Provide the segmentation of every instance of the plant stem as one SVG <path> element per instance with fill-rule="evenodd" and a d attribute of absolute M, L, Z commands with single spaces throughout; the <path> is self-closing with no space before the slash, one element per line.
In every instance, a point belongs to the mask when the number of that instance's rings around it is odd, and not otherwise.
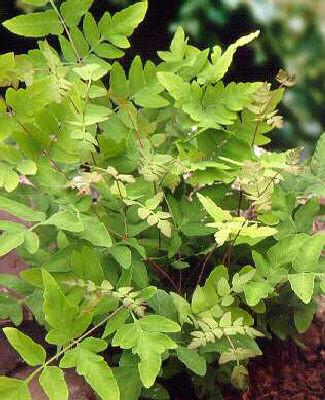
<path fill-rule="evenodd" d="M 179 295 L 180 293 L 180 291 L 178 286 L 177 285 L 167 272 L 160 266 L 154 261 L 152 260 L 146 260 L 149 261 L 151 265 L 169 281 L 172 286 L 176 291 Z"/>
<path fill-rule="evenodd" d="M 100 322 L 87 331 L 81 336 L 65 347 L 58 353 L 45 362 L 44 364 L 32 372 L 32 374 L 24 381 L 28 383 L 35 377 L 35 376 L 47 366 L 58 359 L 60 357 L 67 351 L 71 349 L 73 347 L 77 345 L 84 339 L 95 331 L 101 326 L 105 324 L 110 318 L 117 314 L 120 310 L 124 308 L 124 306 L 122 305 L 110 314 Z"/>
<path fill-rule="evenodd" d="M 212 249 L 206 257 L 203 263 L 200 273 L 197 283 L 197 285 L 199 285 L 203 277 L 206 266 L 213 253 L 217 247 L 218 245 L 216 242 L 214 246 Z"/>
<path fill-rule="evenodd" d="M 239 198 L 237 210 L 237 215 L 239 218 L 240 214 L 240 211 L 243 198 L 243 193 L 241 189 L 239 193 Z"/>
<path fill-rule="evenodd" d="M 78 64 L 79 63 L 81 62 L 81 58 L 76 48 L 72 38 L 71 35 L 71 34 L 63 18 L 62 17 L 60 12 L 56 6 L 54 2 L 54 0 L 49 0 L 50 3 L 53 9 L 56 13 L 59 19 L 62 24 L 70 42 L 73 50 L 78 60 Z"/>
<path fill-rule="evenodd" d="M 251 146 L 252 148 L 255 142 L 258 129 L 259 125 L 260 122 L 257 122 L 253 135 L 252 144 L 251 142 Z"/>
<path fill-rule="evenodd" d="M 230 337 L 228 336 L 230 335 L 226 335 L 226 336 L 231 347 L 233 351 L 235 356 L 236 356 L 236 361 L 238 367 L 240 364 L 238 357 L 236 348 L 233 343 Z"/>
<path fill-rule="evenodd" d="M 123 211 L 124 219 L 125 235 L 126 240 L 128 237 L 127 218 L 127 206 L 123 201 L 123 197 L 122 193 L 118 179 L 116 179 L 116 182 L 119 194 L 123 203 Z"/>

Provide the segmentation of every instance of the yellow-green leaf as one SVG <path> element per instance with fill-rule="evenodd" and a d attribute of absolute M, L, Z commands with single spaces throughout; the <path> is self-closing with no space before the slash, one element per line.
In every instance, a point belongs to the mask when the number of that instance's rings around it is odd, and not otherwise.
<path fill-rule="evenodd" d="M 50 400 L 68 400 L 69 394 L 68 388 L 65 380 L 63 371 L 59 367 L 53 366 L 46 366 L 43 370 L 39 378 L 39 381 L 43 389 Z"/>
<path fill-rule="evenodd" d="M 48 10 L 43 12 L 39 12 L 23 15 L 19 15 L 11 19 L 4 22 L 3 24 L 7 29 L 16 34 L 29 37 L 39 37 L 46 36 L 50 34 L 58 35 L 63 32 L 63 26 L 59 20 L 57 15 L 54 10 Z"/>
<path fill-rule="evenodd" d="M 41 345 L 37 344 L 29 337 L 15 328 L 11 327 L 5 327 L 3 331 L 12 347 L 16 350 L 28 365 L 33 366 L 41 365 L 45 363 L 46 357 L 46 353 L 44 349 Z"/>
<path fill-rule="evenodd" d="M 22 380 L 12 379 L 1 375 L 0 380 L 0 392 L 1 400 L 32 400 L 32 398 L 28 388 L 27 382 Z"/>

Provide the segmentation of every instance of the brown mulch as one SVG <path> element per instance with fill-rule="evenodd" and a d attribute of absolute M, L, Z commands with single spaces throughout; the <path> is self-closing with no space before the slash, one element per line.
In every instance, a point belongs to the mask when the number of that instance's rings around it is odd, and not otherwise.
<path fill-rule="evenodd" d="M 304 348 L 299 346 L 292 341 L 288 341 L 284 342 L 276 339 L 262 344 L 262 348 L 263 356 L 257 358 L 251 361 L 249 366 L 250 378 L 250 384 L 248 390 L 241 394 L 225 394 L 225 400 L 325 400 L 325 323 L 319 320 L 315 320 L 307 332 L 299 337 L 299 341 L 304 344 Z"/>

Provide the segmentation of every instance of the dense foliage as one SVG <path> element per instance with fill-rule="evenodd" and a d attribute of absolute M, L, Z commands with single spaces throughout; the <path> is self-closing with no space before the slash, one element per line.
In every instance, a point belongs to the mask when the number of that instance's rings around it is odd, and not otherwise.
<path fill-rule="evenodd" d="M 284 97 L 282 107 L 286 115 L 286 123 L 281 135 L 277 137 L 273 147 L 286 148 L 302 143 L 306 144 L 306 150 L 313 150 L 315 143 L 325 126 L 325 122 L 323 110 L 325 99 L 324 93 L 325 55 L 325 32 L 323 28 L 323 23 L 325 16 L 324 2 L 320 1 L 305 2 L 293 1 L 259 0 L 246 1 L 236 0 L 222 0 L 217 2 L 213 0 L 183 0 L 180 5 L 176 24 L 181 24 L 197 45 L 210 45 L 218 41 L 227 42 L 234 32 L 243 32 L 250 26 L 259 28 L 263 33 L 262 38 L 254 43 L 254 62 L 248 62 L 243 73 L 246 77 L 252 74 L 269 77 L 270 71 L 280 65 L 296 75 L 298 84 Z M 237 69 L 235 74 L 240 76 L 241 70 Z"/>
<path fill-rule="evenodd" d="M 324 264 L 319 260 L 325 241 L 325 235 L 312 233 L 313 220 L 321 212 L 317 197 L 324 196 L 325 136 L 320 137 L 314 157 L 300 163 L 301 149 L 293 149 L 281 154 L 265 152 L 261 147 L 269 142 L 272 129 L 283 124 L 276 110 L 286 88 L 294 83 L 292 77 L 282 70 L 277 76 L 278 88 L 264 82 L 223 84 L 222 80 L 230 67 L 237 49 L 257 38 L 259 31 L 242 37 L 224 51 L 218 46 L 201 51 L 189 44 L 182 28 L 178 28 L 168 51 L 159 51 L 160 65 L 135 57 L 128 72 L 116 61 L 130 45 L 129 37 L 146 15 L 147 2 L 139 2 L 113 15 L 106 12 L 97 23 L 90 12 L 93 0 L 66 0 L 60 7 L 52 0 L 23 0 L 27 4 L 44 7 L 41 11 L 18 16 L 4 23 L 6 28 L 19 35 L 44 38 L 50 35 L 51 46 L 46 38 L 39 41 L 39 48 L 22 55 L 10 53 L 0 56 L 0 85 L 6 89 L 0 104 L 1 161 L 0 166 L 0 209 L 16 217 L 17 222 L 0 220 L 0 256 L 16 248 L 29 267 L 18 277 L 0 275 L 0 283 L 11 290 L 0 295 L 0 315 L 11 319 L 14 325 L 3 329 L 10 343 L 30 366 L 36 367 L 26 381 L 0 377 L 0 399 L 31 399 L 27 385 L 37 378 L 50 400 L 69 398 L 63 370 L 71 367 L 84 377 L 101 399 L 108 400 L 169 397 L 161 384 L 185 369 L 191 376 L 198 398 L 219 399 L 217 385 L 220 378 L 242 390 L 247 382 L 247 360 L 261 353 L 255 338 L 272 332 L 283 338 L 306 330 L 315 312 L 314 296 L 325 291 Z M 47 329 L 46 342 L 57 347 L 55 356 L 47 356 L 46 351 L 18 329 L 23 318 L 22 307 L 28 307 L 37 321 Z"/>

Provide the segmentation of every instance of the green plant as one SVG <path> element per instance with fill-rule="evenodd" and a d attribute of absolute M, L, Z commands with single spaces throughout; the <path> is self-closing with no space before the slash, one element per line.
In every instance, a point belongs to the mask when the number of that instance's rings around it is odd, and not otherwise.
<path fill-rule="evenodd" d="M 211 0 L 184 0 L 179 7 L 176 20 L 171 27 L 173 31 L 181 24 L 197 46 L 209 46 L 217 41 L 226 42 L 231 38 L 234 32 L 243 32 L 248 26 L 263 30 L 263 34 L 260 40 L 253 45 L 254 60 L 248 60 L 245 67 L 244 76 L 270 74 L 270 64 L 273 71 L 277 64 L 296 74 L 298 84 L 284 97 L 281 108 L 286 116 L 286 123 L 281 135 L 277 135 L 272 148 L 285 149 L 303 144 L 309 153 L 313 151 L 318 138 L 324 129 L 323 107 L 324 101 L 324 89 L 323 85 L 325 70 L 324 66 L 325 38 L 322 22 L 325 16 L 325 10 L 322 1 L 302 2 L 267 0 L 253 0 L 248 2 L 239 0 L 222 0 L 218 2 Z M 242 76 L 241 70 L 237 69 L 234 76 Z"/>
<path fill-rule="evenodd" d="M 29 5 L 46 6 L 45 10 L 16 17 L 3 23 L 12 32 L 26 36 L 56 36 L 59 52 L 45 40 L 39 41 L 39 48 L 22 55 L 6 54 L 1 56 L 0 84 L 7 88 L 0 104 L 1 149 L 0 182 L 3 192 L 0 198 L 0 209 L 17 217 L 21 222 L 1 221 L 0 255 L 16 249 L 29 266 L 19 277 L 0 275 L 0 283 L 11 291 L 0 296 L 0 313 L 18 326 L 22 321 L 22 306 L 26 306 L 47 330 L 46 341 L 57 348 L 54 356 L 48 358 L 44 348 L 14 327 L 3 328 L 5 335 L 27 364 L 36 367 L 25 381 L 0 377 L 1 399 L 31 399 L 28 384 L 37 377 L 50 400 L 69 398 L 63 372 L 64 368 L 75 368 L 102 399 L 168 398 L 168 393 L 156 380 L 165 380 L 185 368 L 192 375 L 198 398 L 217 398 L 215 369 L 219 364 L 224 378 L 242 390 L 247 382 L 247 360 L 261 353 L 254 338 L 272 331 L 282 337 L 306 330 L 316 309 L 312 297 L 325 291 L 325 278 L 319 258 L 325 242 L 325 235 L 311 233 L 313 220 L 320 212 L 317 196 L 323 196 L 325 136 L 321 136 L 313 159 L 300 163 L 300 148 L 278 154 L 265 152 L 257 157 L 256 148 L 269 142 L 268 133 L 282 122 L 276 108 L 290 79 L 283 72 L 278 76 L 281 86 L 273 90 L 268 83 L 232 83 L 224 85 L 222 80 L 232 62 L 236 50 L 258 36 L 258 31 L 243 37 L 223 52 L 219 46 L 203 51 L 189 45 L 181 27 L 177 30 L 169 50 L 158 53 L 162 61 L 159 65 L 135 57 L 127 74 L 118 62 L 109 62 L 121 57 L 130 45 L 128 38 L 145 16 L 147 2 L 139 2 L 112 16 L 106 12 L 97 24 L 89 11 L 93 0 L 66 0 L 59 9 L 53 0 L 25 0 Z"/>

